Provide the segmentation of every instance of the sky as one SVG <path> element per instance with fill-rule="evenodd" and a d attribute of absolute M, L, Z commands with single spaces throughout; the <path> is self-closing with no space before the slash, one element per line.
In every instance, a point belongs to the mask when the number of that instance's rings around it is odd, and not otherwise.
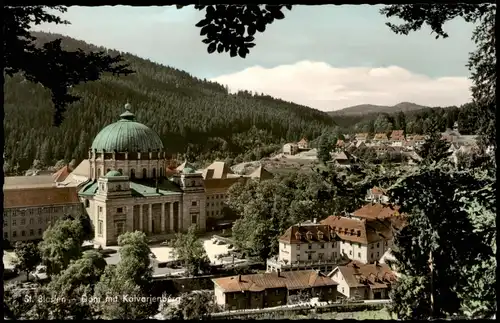
<path fill-rule="evenodd" d="M 126 52 L 186 71 L 196 77 L 210 79 L 228 86 L 233 91 L 243 89 L 267 94 L 324 111 L 330 111 L 361 104 L 394 105 L 401 102 L 410 102 L 430 106 L 460 105 L 469 101 L 471 83 L 466 65 L 469 53 L 475 49 L 471 37 L 474 26 L 459 19 L 447 23 L 443 28 L 451 37 L 437 40 L 427 27 L 406 36 L 394 34 L 385 24 L 388 20 L 377 12 L 382 6 L 358 5 L 327 6 L 294 6 L 292 11 L 285 11 L 286 18 L 269 25 L 264 33 L 255 35 L 256 45 L 245 59 L 230 57 L 228 53 L 220 54 L 208 54 L 195 24 L 204 17 L 204 13 L 189 7 L 178 9 L 174 6 L 152 7 L 111 6 L 93 7 L 71 7 L 61 17 L 69 21 L 70 25 L 43 24 L 32 28 L 36 30 L 59 33 L 97 45 Z"/>

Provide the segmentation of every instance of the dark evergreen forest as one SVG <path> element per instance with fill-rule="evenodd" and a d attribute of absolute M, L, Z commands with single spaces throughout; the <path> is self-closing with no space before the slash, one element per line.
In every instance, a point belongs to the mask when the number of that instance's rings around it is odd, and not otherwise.
<path fill-rule="evenodd" d="M 28 169 L 36 159 L 44 165 L 53 165 L 57 160 L 85 159 L 93 139 L 104 126 L 117 120 L 126 102 L 131 104 L 138 121 L 147 125 L 159 133 L 168 152 L 174 155 L 184 155 L 191 160 L 210 161 L 217 159 L 229 159 L 235 162 L 258 159 L 279 149 L 281 144 L 286 141 L 298 140 L 302 137 L 313 139 L 334 127 L 335 123 L 326 113 L 264 95 L 246 92 L 230 94 L 227 88 L 219 84 L 197 78 L 175 68 L 163 66 L 127 53 L 121 53 L 125 60 L 136 73 L 128 76 L 115 77 L 107 74 L 98 81 L 82 84 L 72 89 L 72 93 L 82 98 L 69 106 L 63 124 L 57 128 L 52 126 L 53 108 L 49 92 L 40 85 L 26 81 L 21 75 L 6 79 L 4 89 L 5 97 L 4 106 L 5 152 L 7 172 L 15 167 L 20 171 Z M 35 33 L 38 45 L 62 37 L 64 49 L 90 51 L 103 49 L 74 39 L 55 34 Z M 118 53 L 108 49 L 108 54 Z"/>

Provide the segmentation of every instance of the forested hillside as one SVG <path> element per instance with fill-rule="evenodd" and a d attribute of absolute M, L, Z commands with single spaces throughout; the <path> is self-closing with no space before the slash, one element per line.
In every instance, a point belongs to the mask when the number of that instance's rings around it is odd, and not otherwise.
<path fill-rule="evenodd" d="M 416 111 L 424 109 L 429 107 L 422 106 L 414 103 L 408 102 L 402 102 L 392 106 L 386 106 L 369 104 L 365 104 L 347 107 L 342 109 L 328 112 L 329 115 L 333 116 L 344 115 L 342 116 L 351 115 L 364 115 L 374 113 L 396 113 L 400 111 L 405 112 Z"/>
<path fill-rule="evenodd" d="M 437 126 L 439 131 L 444 131 L 448 128 L 452 128 L 457 121 L 458 126 L 458 130 L 461 134 L 468 135 L 476 134 L 480 128 L 477 109 L 471 102 L 458 107 L 453 106 L 441 108 L 440 107 L 430 108 L 425 108 L 418 110 L 411 111 L 390 113 L 369 113 L 357 115 L 337 115 L 332 117 L 335 122 L 343 133 L 365 132 L 372 133 L 385 133 L 394 130 L 405 130 L 406 133 L 423 134 L 427 132 L 433 125 Z"/>
<path fill-rule="evenodd" d="M 312 139 L 334 127 L 334 121 L 325 113 L 306 107 L 265 96 L 244 92 L 229 94 L 227 89 L 219 84 L 199 79 L 175 68 L 163 66 L 127 53 L 121 53 L 136 74 L 121 77 L 105 76 L 100 80 L 72 88 L 73 94 L 80 96 L 81 100 L 69 106 L 64 123 L 58 128 L 52 127 L 52 105 L 49 92 L 39 85 L 28 82 L 21 75 L 6 79 L 4 87 L 5 98 L 4 104 L 5 154 L 8 171 L 18 164 L 18 170 L 26 170 L 36 158 L 48 166 L 61 159 L 70 160 L 74 158 L 78 160 L 85 158 L 94 137 L 104 126 L 117 120 L 126 102 L 130 102 L 138 120 L 156 130 L 162 139 L 168 152 L 174 154 L 186 154 L 191 160 L 208 161 L 218 158 L 234 158 L 238 161 L 255 159 L 277 150 L 284 141 L 299 140 L 302 136 Z M 59 35 L 34 32 L 39 44 L 58 38 L 63 38 L 63 46 L 68 50 L 82 49 L 88 51 L 104 49 L 73 39 Z M 109 49 L 108 54 L 115 53 Z"/>

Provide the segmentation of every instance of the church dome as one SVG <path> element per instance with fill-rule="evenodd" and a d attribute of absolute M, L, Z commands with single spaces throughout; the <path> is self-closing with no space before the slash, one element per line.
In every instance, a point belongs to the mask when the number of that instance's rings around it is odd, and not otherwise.
<path fill-rule="evenodd" d="M 145 125 L 135 121 L 135 115 L 130 112 L 130 104 L 125 104 L 125 112 L 120 115 L 120 120 L 107 126 L 100 131 L 95 138 L 90 149 L 95 150 L 100 152 L 104 150 L 107 152 L 138 152 L 159 151 L 163 151 L 164 147 L 159 135 L 153 130 Z"/>
<path fill-rule="evenodd" d="M 106 177 L 118 177 L 123 175 L 120 172 L 113 170 L 109 171 L 105 176 Z"/>

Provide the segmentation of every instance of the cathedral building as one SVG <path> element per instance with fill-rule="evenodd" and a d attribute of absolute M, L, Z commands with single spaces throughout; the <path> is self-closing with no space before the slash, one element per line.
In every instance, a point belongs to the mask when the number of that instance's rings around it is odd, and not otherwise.
<path fill-rule="evenodd" d="M 94 225 L 95 231 L 95 242 L 102 245 L 115 245 L 120 234 L 129 231 L 142 231 L 149 235 L 159 236 L 186 230 L 193 224 L 197 225 L 199 230 L 205 231 L 206 217 L 205 211 L 206 201 L 203 177 L 192 168 L 186 167 L 170 179 L 166 178 L 166 157 L 162 141 L 156 132 L 143 124 L 135 122 L 135 116 L 130 110 L 128 103 L 118 121 L 107 126 L 98 133 L 93 142 L 89 154 L 89 158 L 82 167 L 88 171 L 88 179 L 82 183 L 77 183 L 80 189 L 78 194 Z"/>

